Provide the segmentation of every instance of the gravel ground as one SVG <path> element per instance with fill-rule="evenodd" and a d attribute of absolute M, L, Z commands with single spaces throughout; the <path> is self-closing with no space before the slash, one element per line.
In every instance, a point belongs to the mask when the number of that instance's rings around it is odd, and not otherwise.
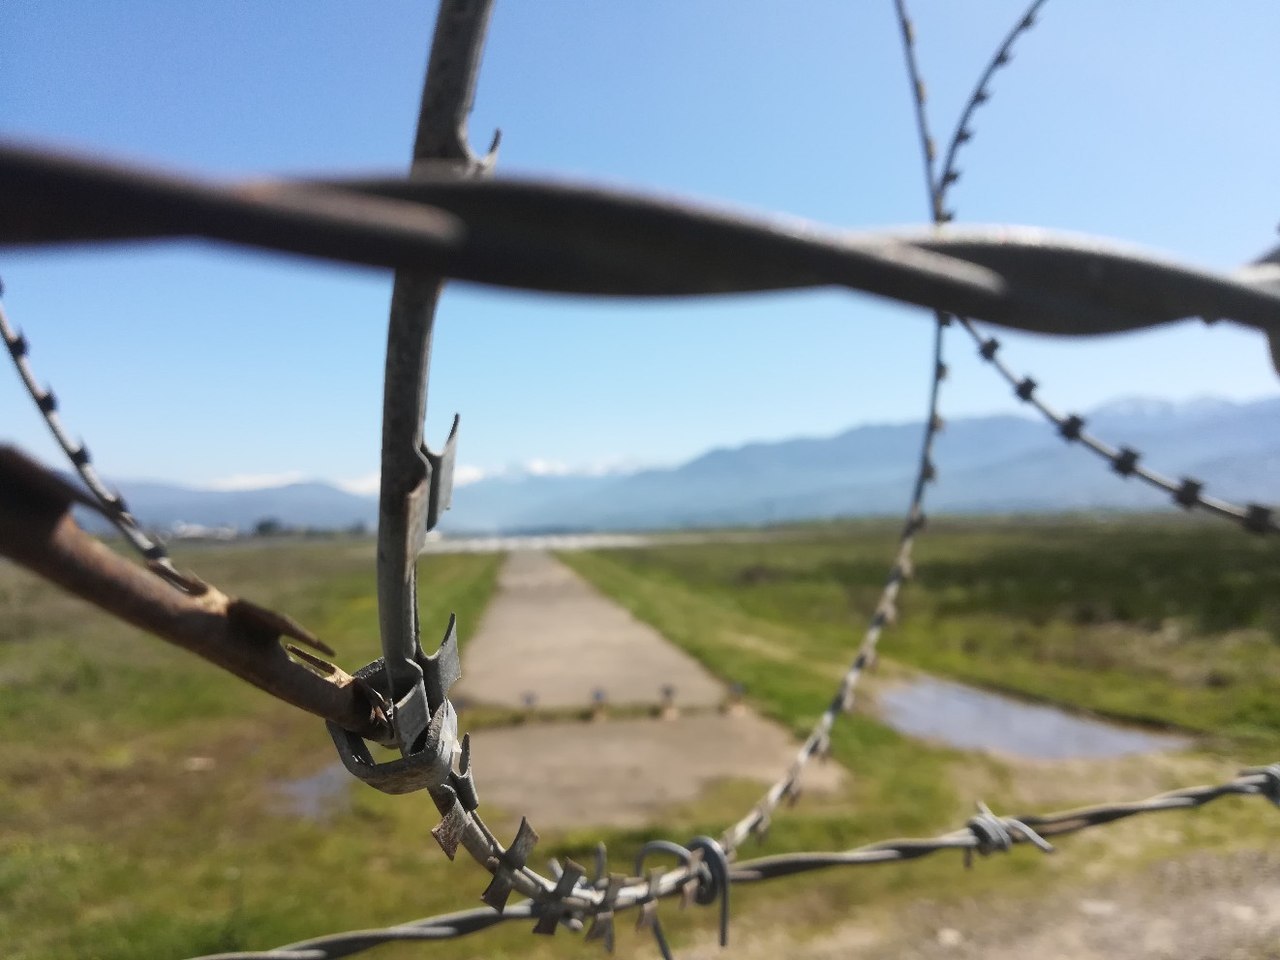
<path fill-rule="evenodd" d="M 1130 876 L 1033 899 L 1018 896 L 941 906 L 927 902 L 912 903 L 891 918 L 845 924 L 805 942 L 790 939 L 795 933 L 743 930 L 733 957 L 790 957 L 816 960 L 893 957 L 897 960 L 1095 960 L 1275 960 L 1280 957 L 1280 855 L 1260 850 L 1227 855 L 1200 853 L 1157 864 Z M 710 941 L 701 941 L 686 955 L 701 958 L 724 956 Z"/>

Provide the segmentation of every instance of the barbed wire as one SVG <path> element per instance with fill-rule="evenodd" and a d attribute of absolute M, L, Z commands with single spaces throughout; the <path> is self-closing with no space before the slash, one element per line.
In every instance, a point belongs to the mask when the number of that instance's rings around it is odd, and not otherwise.
<path fill-rule="evenodd" d="M 453 748 L 451 707 L 447 698 L 447 678 L 456 671 L 449 664 L 425 664 L 425 680 L 419 680 L 418 730 L 430 719 L 438 723 L 434 740 L 429 734 L 425 752 L 437 769 L 424 784 L 447 819 L 435 833 L 448 853 L 467 832 L 483 834 L 493 847 L 487 858 L 476 857 L 495 877 L 484 899 L 501 910 L 513 887 L 534 886 L 533 910 L 552 922 L 539 922 L 540 932 L 553 932 L 556 919 L 593 917 L 634 906 L 642 909 L 641 922 L 651 929 L 664 956 L 670 955 L 653 903 L 692 884 L 699 902 L 723 900 L 721 940 L 726 941 L 728 879 L 721 890 L 708 873 L 690 873 L 695 857 L 685 849 L 681 866 L 669 871 L 654 870 L 645 878 L 638 861 L 636 877 L 607 882 L 602 902 L 581 906 L 574 904 L 575 895 L 594 888 L 584 886 L 584 870 L 569 863 L 553 883 L 529 869 L 526 862 L 537 836 L 524 820 L 510 848 L 504 849 L 484 824 L 472 803 L 458 803 L 459 792 L 476 801 L 469 745 L 464 739 L 466 787 L 438 761 Z M 719 842 L 707 840 L 698 850 L 712 853 L 724 872 L 747 837 L 764 832 L 782 799 L 797 795 L 800 775 L 810 759 L 829 750 L 831 730 L 840 714 L 852 709 L 854 689 L 865 668 L 873 662 L 883 627 L 893 619 L 898 592 L 909 570 L 913 542 L 924 521 L 922 509 L 924 487 L 935 474 L 930 451 L 939 426 L 938 395 L 945 368 L 942 359 L 942 339 L 947 317 L 936 315 L 935 350 L 929 410 L 913 494 L 895 563 L 854 661 L 787 772 L 772 785 L 753 809 L 724 832 Z M 926 155 L 925 168 L 935 222 L 942 222 L 942 195 L 933 178 L 931 140 L 924 125 L 924 93 L 911 53 L 911 28 L 900 0 L 899 8 Z M 997 841 L 1008 845 L 1010 836 L 1036 837 L 1022 822 L 1002 821 L 985 810 L 965 835 L 983 851 Z M 389 643 L 384 631 L 384 659 L 406 658 L 416 667 L 422 659 L 415 640 L 406 655 L 403 639 Z M 791 872 L 825 861 L 792 854 L 792 859 L 777 861 Z M 427 369 L 423 364 L 407 374 L 424 395 Z M 420 131 L 430 125 L 429 108 L 440 103 L 425 95 Z M 952 835 L 934 842 L 931 851 L 967 842 Z M 888 846 L 860 852 L 871 860 L 890 853 Z M 921 844 L 895 848 L 894 856 L 904 859 L 907 850 L 925 850 Z M 401 741 L 406 761 L 416 752 Z M 666 842 L 666 853 L 683 849 Z M 435 698 L 426 689 L 435 686 Z"/>
<path fill-rule="evenodd" d="M 82 441 L 74 441 L 61 422 L 56 397 L 51 387 L 41 387 L 29 361 L 29 345 L 25 336 L 10 324 L 2 302 L 0 302 L 0 336 L 4 341 L 19 377 L 58 445 L 66 456 L 92 497 L 97 511 L 114 525 L 130 545 L 156 574 L 180 589 L 190 592 L 193 585 L 189 577 L 177 571 L 163 544 L 147 536 L 130 512 L 123 497 L 104 483 L 93 465 L 87 445 Z M 0 297 L 3 297 L 3 282 L 0 280 Z"/>
<path fill-rule="evenodd" d="M 879 642 L 885 628 L 897 619 L 897 601 L 903 583 L 912 575 L 915 540 L 925 525 L 924 502 L 927 486 L 938 477 L 933 455 L 936 439 L 943 426 L 940 410 L 941 386 L 947 371 L 944 360 L 945 332 L 950 317 L 939 310 L 935 315 L 929 395 L 921 443 L 911 493 L 894 560 L 856 654 L 832 698 L 811 729 L 788 770 L 771 785 L 754 808 L 724 832 L 720 842 L 730 854 L 753 833 L 766 831 L 774 812 L 784 800 L 798 798 L 801 776 L 810 759 L 829 752 L 831 732 L 840 715 L 853 711 L 856 687 L 866 669 L 874 666 Z M 915 34 L 900 0 L 896 1 L 922 146 L 926 186 L 931 196 L 936 194 L 933 171 L 933 150 L 924 115 L 924 88 L 911 52 Z"/>
<path fill-rule="evenodd" d="M 612 948 L 614 913 L 635 908 L 666 957 L 670 953 L 655 905 L 671 896 L 721 908 L 721 941 L 726 942 L 730 885 L 835 866 L 901 861 L 952 848 L 982 855 L 1068 832 L 1147 812 L 1196 806 L 1229 794 L 1260 794 L 1280 803 L 1280 765 L 1250 770 L 1229 783 L 1038 817 L 1000 818 L 984 807 L 962 829 L 927 840 L 888 841 L 838 853 L 803 853 L 736 861 L 747 837 L 764 833 L 781 800 L 798 795 L 801 772 L 813 756 L 826 754 L 837 717 L 852 708 L 856 682 L 871 664 L 911 567 L 912 547 L 924 523 L 924 490 L 933 477 L 946 320 L 954 313 L 1026 330 L 1074 334 L 1129 330 L 1192 316 L 1226 318 L 1280 334 L 1280 291 L 1269 274 L 1247 266 L 1233 274 L 1209 273 L 1097 241 L 1020 228 L 936 229 L 948 219 L 944 192 L 955 180 L 955 138 L 939 180 L 906 8 L 898 1 L 935 225 L 933 231 L 852 233 L 740 215 L 633 193 L 545 182 L 466 179 L 489 171 L 494 155 L 478 159 L 467 146 L 465 129 L 491 0 L 443 0 L 438 18 L 409 178 L 218 185 L 0 143 L 0 245 L 191 235 L 397 270 L 388 340 L 379 535 L 379 616 L 384 657 L 349 676 L 311 657 L 335 686 L 361 692 L 368 715 L 357 723 L 331 717 L 329 729 L 345 767 L 367 783 L 392 794 L 426 789 L 442 818 L 431 833 L 451 860 L 461 846 L 491 874 L 483 910 L 465 911 L 392 927 L 319 938 L 257 955 L 312 960 L 348 955 L 386 941 L 452 938 L 515 919 L 536 919 L 535 933 L 580 928 Z M 449 501 L 456 425 L 441 453 L 425 448 L 421 435 L 435 299 L 444 277 L 558 292 L 637 296 L 670 296 L 841 285 L 937 310 L 929 406 L 913 490 L 892 568 L 851 666 L 786 773 L 719 840 L 655 841 L 641 849 L 633 874 L 610 873 L 601 846 L 593 875 L 568 860 L 544 876 L 527 866 L 538 835 L 525 820 L 505 847 L 480 816 L 469 736 L 459 737 L 449 687 L 459 674 L 454 621 L 434 654 L 423 653 L 416 611 L 415 549 Z M 5 341 L 31 394 L 76 469 L 89 466 L 84 447 L 70 442 L 26 361 L 26 344 L 1 316 Z M 120 500 L 89 471 L 84 481 L 136 548 L 143 536 Z M 401 748 L 397 761 L 374 763 L 364 737 Z M 1011 35 L 978 89 L 1007 58 L 1007 47 L 1031 24 L 1038 2 Z M 673 867 L 645 869 L 650 855 L 675 856 Z M 958 130 L 980 102 L 975 93 Z"/>
<path fill-rule="evenodd" d="M 1053 813 L 1004 817 L 994 814 L 986 804 L 961 828 L 929 838 L 902 838 L 873 842 L 846 851 L 792 853 L 764 856 L 731 865 L 726 876 L 730 884 L 759 882 L 834 868 L 901 863 L 948 851 L 961 851 L 967 867 L 974 857 L 1008 852 L 1018 845 L 1030 844 L 1046 854 L 1055 851 L 1045 838 L 1064 836 L 1141 815 L 1198 808 L 1227 796 L 1259 796 L 1280 807 L 1280 763 L 1246 769 L 1230 780 L 1218 784 L 1179 788 L 1136 801 L 1090 805 Z M 544 918 L 546 906 L 530 900 L 513 904 L 501 915 L 482 909 L 442 915 L 375 930 L 362 930 L 314 938 L 271 950 L 221 953 L 198 957 L 193 960 L 334 960 L 386 943 L 410 940 L 437 940 L 464 936 L 506 922 Z M 580 933 L 588 916 L 558 915 L 555 922 Z M 720 890 L 716 887 L 717 899 L 704 900 L 677 888 L 661 896 L 683 896 L 686 902 L 716 903 Z M 663 843 L 661 849 L 681 859 L 692 859 L 691 849 Z M 597 876 L 595 886 L 617 885 L 619 878 Z M 709 884 L 710 871 L 695 876 L 693 883 Z M 600 933 L 588 939 L 605 939 L 606 933 Z"/>
<path fill-rule="evenodd" d="M 1039 397 L 1039 382 L 1029 376 L 1019 376 L 999 357 L 1000 342 L 995 338 L 984 335 L 971 320 L 961 317 L 960 324 L 977 344 L 979 356 L 1013 388 L 1014 396 L 1037 412 L 1055 428 L 1064 441 L 1077 444 L 1107 462 L 1119 477 L 1136 477 L 1150 486 L 1169 495 L 1174 504 L 1186 510 L 1198 508 L 1209 514 L 1237 522 L 1244 530 L 1259 534 L 1280 533 L 1280 522 L 1272 506 L 1254 502 L 1242 504 L 1207 494 L 1204 481 L 1188 476 L 1176 480 L 1144 465 L 1142 453 L 1128 445 L 1114 446 L 1085 430 L 1086 419 L 1080 415 L 1060 413 Z"/>

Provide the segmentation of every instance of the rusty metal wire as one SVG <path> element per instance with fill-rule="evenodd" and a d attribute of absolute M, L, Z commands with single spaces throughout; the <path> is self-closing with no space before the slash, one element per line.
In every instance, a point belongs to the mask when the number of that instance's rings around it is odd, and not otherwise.
<path fill-rule="evenodd" d="M 634 192 L 538 180 L 471 180 L 426 173 L 409 178 L 294 182 L 268 181 L 228 186 L 0 142 L 0 246 L 192 236 L 364 265 L 411 269 L 479 283 L 551 292 L 608 296 L 665 297 L 839 286 L 1034 332 L 1077 335 L 1134 330 L 1192 317 L 1214 316 L 1280 335 L 1280 290 L 1250 264 L 1230 274 L 1207 271 L 1100 239 L 1011 226 L 889 231 L 838 231 L 795 219 L 766 218 Z"/>

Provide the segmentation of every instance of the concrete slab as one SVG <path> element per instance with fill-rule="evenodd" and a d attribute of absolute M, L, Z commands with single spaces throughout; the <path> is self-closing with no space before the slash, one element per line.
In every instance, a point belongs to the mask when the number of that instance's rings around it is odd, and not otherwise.
<path fill-rule="evenodd" d="M 674 685 L 676 705 L 699 707 L 719 705 L 727 694 L 723 685 L 694 660 L 544 552 L 524 551 L 510 554 L 499 575 L 496 594 L 475 634 L 466 640 L 463 653 L 463 678 L 452 690 L 457 701 L 521 707 L 527 693 L 535 696 L 538 707 L 588 707 L 597 688 L 604 691 L 610 704 L 660 704 L 664 685 Z"/>
<path fill-rule="evenodd" d="M 463 647 L 463 679 L 453 687 L 454 701 L 522 707 L 526 691 L 536 694 L 538 707 L 587 707 L 596 688 L 605 689 L 610 704 L 659 704 L 664 683 L 676 686 L 676 704 L 692 709 L 671 719 L 639 718 L 547 723 L 536 719 L 522 725 L 477 730 L 472 742 L 482 809 L 496 808 L 511 816 L 526 815 L 539 830 L 596 825 L 628 827 L 661 821 L 666 810 L 696 799 L 713 781 L 731 778 L 757 780 L 764 786 L 787 770 L 801 746 L 786 731 L 740 705 L 726 714 L 715 711 L 727 694 L 722 684 L 699 664 L 546 553 L 526 551 L 510 554 L 499 575 L 497 591 L 476 633 Z M 847 776 L 837 764 L 814 761 L 801 779 L 806 792 L 827 792 L 840 786 Z"/>
<path fill-rule="evenodd" d="M 473 739 L 483 811 L 494 806 L 509 814 L 526 816 L 536 829 L 572 828 L 590 824 L 629 828 L 660 821 L 665 809 L 695 800 L 713 781 L 730 778 L 753 779 L 766 784 L 784 772 L 799 747 L 781 728 L 748 711 L 733 716 L 711 713 L 683 716 L 675 720 L 633 719 L 603 722 L 543 723 L 479 731 Z M 806 793 L 823 793 L 839 788 L 846 774 L 837 763 L 813 760 L 806 768 L 801 781 Z"/>

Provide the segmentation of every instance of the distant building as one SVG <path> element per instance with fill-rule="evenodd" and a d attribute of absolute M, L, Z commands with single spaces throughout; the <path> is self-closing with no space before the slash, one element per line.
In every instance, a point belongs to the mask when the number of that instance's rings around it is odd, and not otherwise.
<path fill-rule="evenodd" d="M 219 526 L 209 526 L 201 524 L 190 524 L 179 521 L 169 527 L 167 540 L 202 540 L 229 541 L 237 539 L 239 534 L 237 528 L 231 525 Z"/>

